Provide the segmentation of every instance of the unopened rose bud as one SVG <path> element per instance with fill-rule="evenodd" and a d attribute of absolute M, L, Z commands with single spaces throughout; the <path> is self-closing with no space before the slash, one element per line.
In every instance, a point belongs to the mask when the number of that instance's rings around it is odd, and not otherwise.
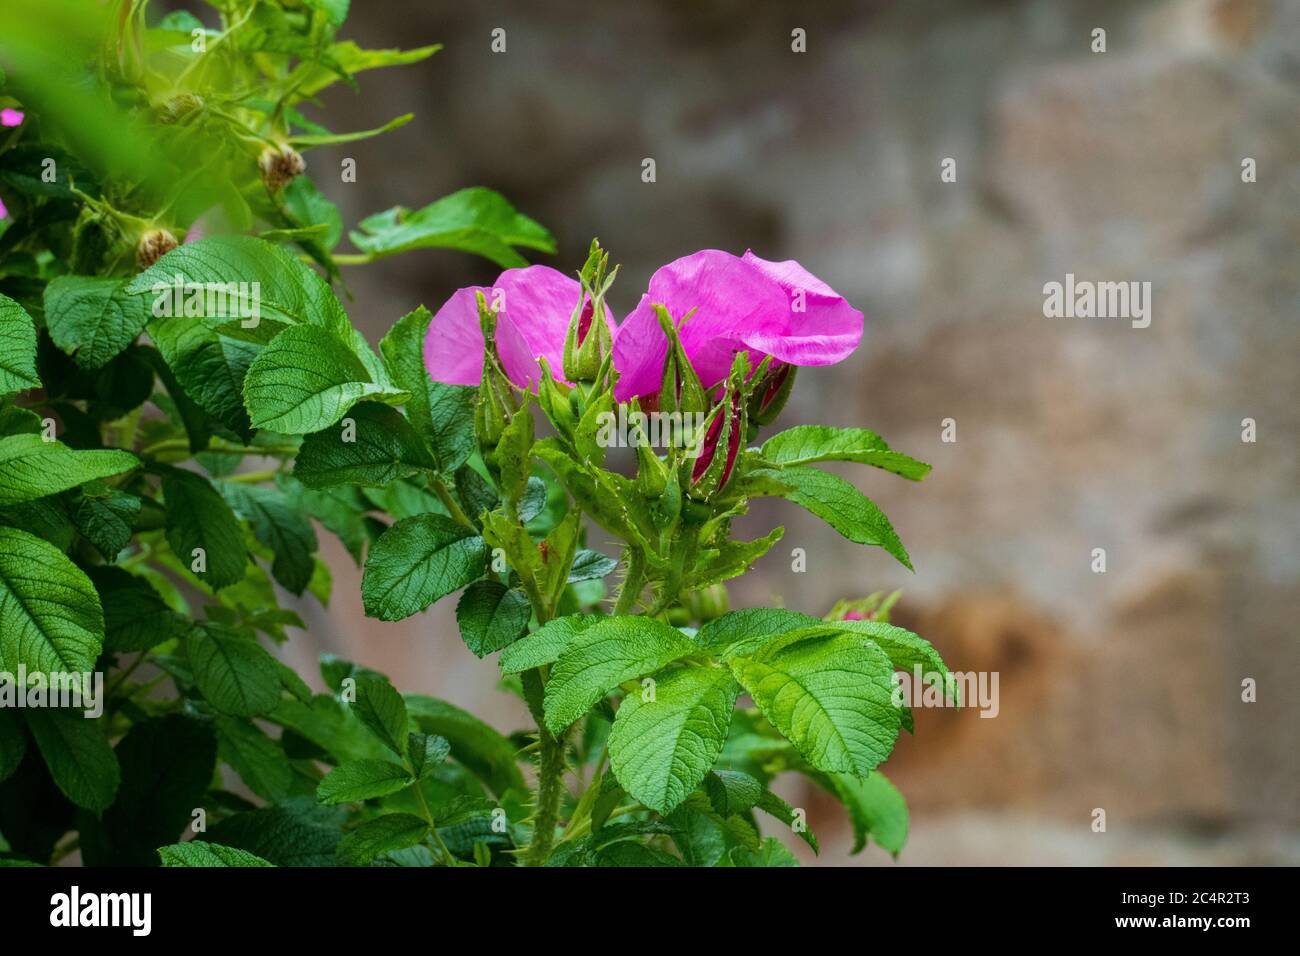
<path fill-rule="evenodd" d="M 760 426 L 770 425 L 777 418 L 788 400 L 795 378 L 797 367 L 786 363 L 772 362 L 770 367 L 758 383 L 750 402 L 750 421 Z"/>
<path fill-rule="evenodd" d="M 495 464 L 495 452 L 503 434 L 515 415 L 519 405 L 513 389 L 500 364 L 495 341 L 498 315 L 489 306 L 481 291 L 476 296 L 482 335 L 485 343 L 482 375 L 475 408 L 475 431 L 483 458 L 491 472 Z"/>
<path fill-rule="evenodd" d="M 604 298 L 617 272 L 617 266 L 611 273 L 608 268 L 608 254 L 601 249 L 597 240 L 592 240 L 587 261 L 580 273 L 581 299 L 574 311 L 567 331 L 563 354 L 563 373 L 568 380 L 575 383 L 588 383 L 596 380 L 612 347 L 612 336 L 606 314 Z"/>
<path fill-rule="evenodd" d="M 168 99 L 157 108 L 157 113 L 159 121 L 165 124 L 173 124 L 178 122 L 186 115 L 202 108 L 204 104 L 202 98 L 192 93 L 181 93 Z"/>
<path fill-rule="evenodd" d="M 269 191 L 277 192 L 293 179 L 305 171 L 306 163 L 302 156 L 288 144 L 282 144 L 278 149 L 270 147 L 265 148 L 260 155 L 259 164 L 263 181 Z"/>
<path fill-rule="evenodd" d="M 136 261 L 140 269 L 146 269 L 153 265 L 163 256 L 177 247 L 179 243 L 174 235 L 170 231 L 160 228 L 148 229 L 141 236 L 136 247 Z"/>
<path fill-rule="evenodd" d="M 660 410 L 669 413 L 677 411 L 688 413 L 700 413 L 709 409 L 709 400 L 680 340 L 679 327 L 665 307 L 655 304 L 654 310 L 659 323 L 669 341 L 658 400 Z"/>
<path fill-rule="evenodd" d="M 719 583 L 706 588 L 688 593 L 684 602 L 693 620 L 703 623 L 711 621 L 726 613 L 729 609 L 729 597 L 725 585 Z"/>

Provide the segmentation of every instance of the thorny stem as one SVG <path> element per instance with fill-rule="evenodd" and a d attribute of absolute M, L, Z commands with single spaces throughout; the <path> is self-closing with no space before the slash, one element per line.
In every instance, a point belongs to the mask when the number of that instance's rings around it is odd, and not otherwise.
<path fill-rule="evenodd" d="M 545 724 L 542 696 L 546 679 L 546 667 L 540 667 L 523 674 L 526 695 L 529 699 L 529 705 L 538 726 L 538 779 L 536 791 L 533 837 L 524 857 L 524 866 L 544 866 L 554 844 L 560 804 L 564 793 L 565 755 L 565 734 L 553 735 Z M 553 611 L 542 602 L 534 587 L 528 590 L 538 624 L 543 626 L 551 617 Z"/>
<path fill-rule="evenodd" d="M 640 595 L 643 586 L 645 573 L 645 556 L 639 548 L 632 547 L 628 548 L 628 570 L 621 586 L 613 613 L 618 616 L 630 613 Z"/>
<path fill-rule="evenodd" d="M 565 760 L 563 734 L 553 737 L 542 720 L 539 724 L 539 738 L 540 742 L 538 779 L 533 837 L 525 858 L 525 866 L 543 866 L 549 856 L 554 842 L 560 802 L 564 791 Z"/>

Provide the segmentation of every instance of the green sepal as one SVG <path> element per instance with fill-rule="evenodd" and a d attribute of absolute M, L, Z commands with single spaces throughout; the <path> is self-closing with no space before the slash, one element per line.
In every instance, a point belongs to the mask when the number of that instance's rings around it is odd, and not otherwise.
<path fill-rule="evenodd" d="M 660 325 L 668 339 L 668 348 L 660 393 L 660 411 L 667 413 L 678 411 L 686 413 L 703 413 L 710 407 L 707 394 L 687 355 L 680 339 L 678 327 L 665 307 L 655 303 L 654 308 Z M 690 317 L 689 312 L 682 324 Z"/>

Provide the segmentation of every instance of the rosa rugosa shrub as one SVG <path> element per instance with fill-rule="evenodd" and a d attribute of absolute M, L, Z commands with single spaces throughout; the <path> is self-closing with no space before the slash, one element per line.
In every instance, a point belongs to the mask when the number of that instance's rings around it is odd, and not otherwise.
<path fill-rule="evenodd" d="M 0 822 L 0 862 L 171 865 L 786 865 L 795 858 L 776 832 L 818 847 L 808 816 L 771 792 L 775 776 L 800 773 L 844 803 L 860 850 L 869 839 L 896 854 L 907 836 L 906 804 L 879 769 L 912 716 L 894 694 L 896 669 L 948 673 L 931 644 L 887 620 L 896 595 L 842 602 L 822 617 L 774 607 L 729 611 L 726 586 L 781 540 L 781 527 L 746 541 L 732 527 L 756 497 L 781 497 L 912 567 L 889 520 L 855 485 L 817 465 L 851 461 L 919 481 L 929 469 L 869 431 L 802 424 L 771 432 L 801 368 L 848 361 L 862 336 L 862 314 L 798 264 L 704 250 L 663 267 L 622 322 L 607 303 L 616 272 L 597 243 L 573 275 L 527 262 L 519 250 L 555 252 L 550 234 L 489 189 L 466 189 L 414 211 L 398 206 L 359 221 L 342 253 L 343 217 L 312 181 L 312 148 L 381 134 L 411 119 L 404 115 L 365 131 L 336 133 L 307 116 L 320 90 L 373 68 L 418 62 L 438 49 L 367 50 L 337 37 L 348 5 L 304 0 L 222 2 L 216 27 L 186 12 L 155 16 L 146 3 L 11 0 L 0 14 Z M 397 689 L 366 664 L 325 656 L 312 686 L 271 652 L 304 626 L 278 593 L 328 603 L 331 575 L 317 554 L 320 533 L 335 534 L 361 568 L 364 613 L 382 621 L 402 620 L 454 595 L 459 637 L 478 658 L 495 655 L 505 689 L 520 695 L 536 727 L 508 736 L 447 701 Z M 435 314 L 422 307 L 396 320 L 376 348 L 354 328 L 341 299 L 342 268 L 425 247 L 479 253 L 505 270 L 492 286 L 460 289 Z"/>

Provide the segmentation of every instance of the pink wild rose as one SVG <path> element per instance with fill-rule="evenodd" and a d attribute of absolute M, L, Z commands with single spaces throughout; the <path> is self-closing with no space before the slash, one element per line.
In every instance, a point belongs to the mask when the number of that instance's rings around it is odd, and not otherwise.
<path fill-rule="evenodd" d="M 427 371 L 435 381 L 473 386 L 480 382 L 484 355 L 484 343 L 476 302 L 476 293 L 481 291 L 490 306 L 500 303 L 495 341 L 504 371 L 514 386 L 535 392 L 542 378 L 537 358 L 543 355 L 556 378 L 562 376 L 565 335 L 582 292 L 579 282 L 548 266 L 536 265 L 504 271 L 492 287 L 468 287 L 457 290 L 432 318 L 424 341 L 424 360 Z M 605 314 L 612 333 L 615 323 L 608 307 Z M 579 323 L 589 329 L 589 321 Z"/>
<path fill-rule="evenodd" d="M 735 352 L 749 349 L 754 367 L 768 354 L 778 361 L 801 366 L 835 364 L 850 355 L 861 339 L 864 317 L 841 296 L 794 261 L 769 262 L 748 251 L 741 258 L 719 250 L 703 250 L 662 267 L 651 278 L 648 291 L 620 327 L 614 342 L 613 359 L 620 376 L 615 397 L 620 401 L 655 393 L 660 388 L 668 341 L 654 314 L 653 304 L 663 304 L 677 321 L 696 310 L 681 328 L 680 338 L 694 369 L 707 390 L 726 379 Z"/>
<path fill-rule="evenodd" d="M 21 111 L 10 108 L 5 108 L 0 111 L 0 126 L 5 127 L 16 127 L 22 124 L 25 118 L 25 114 Z"/>

